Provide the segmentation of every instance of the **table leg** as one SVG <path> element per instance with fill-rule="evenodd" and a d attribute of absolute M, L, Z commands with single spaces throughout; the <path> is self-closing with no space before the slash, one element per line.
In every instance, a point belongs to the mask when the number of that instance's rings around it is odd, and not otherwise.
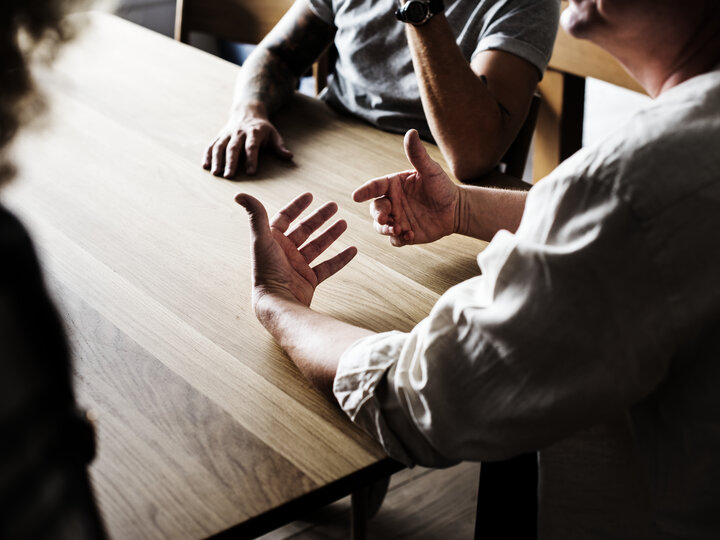
<path fill-rule="evenodd" d="M 351 519 L 352 536 L 353 540 L 359 540 L 365 538 L 367 521 L 376 515 L 380 508 L 384 500 L 388 490 L 390 479 L 390 475 L 353 493 L 351 497 L 352 512 Z"/>
<path fill-rule="evenodd" d="M 369 488 L 368 487 L 364 487 L 355 492 L 351 496 L 351 540 L 365 540 L 366 536 L 367 516 L 367 508 Z"/>
<path fill-rule="evenodd" d="M 532 452 L 507 460 L 496 462 L 483 462 L 481 466 L 475 529 L 475 540 L 497 539 L 501 540 L 530 539 L 537 538 L 537 519 L 538 503 L 537 499 L 538 481 L 538 470 L 537 453 Z"/>

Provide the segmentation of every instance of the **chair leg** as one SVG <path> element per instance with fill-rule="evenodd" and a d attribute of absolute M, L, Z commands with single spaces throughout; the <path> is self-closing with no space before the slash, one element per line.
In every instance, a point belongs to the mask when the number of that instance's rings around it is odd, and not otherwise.
<path fill-rule="evenodd" d="M 537 453 L 532 452 L 508 460 L 497 462 L 485 462 L 481 465 L 475 528 L 475 540 L 499 539 L 520 540 L 537 538 L 537 521 L 538 503 L 537 499 L 538 483 L 538 470 Z"/>

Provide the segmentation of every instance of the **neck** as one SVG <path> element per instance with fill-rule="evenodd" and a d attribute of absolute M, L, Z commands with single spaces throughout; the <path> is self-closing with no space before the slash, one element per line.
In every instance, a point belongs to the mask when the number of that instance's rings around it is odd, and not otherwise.
<path fill-rule="evenodd" d="M 684 29 L 675 26 L 676 31 L 673 35 L 658 33 L 658 41 L 641 39 L 617 52 L 616 57 L 652 97 L 656 97 L 668 90 L 696 76 L 710 71 L 720 63 L 720 30 L 718 23 L 720 16 L 720 4 L 711 8 L 708 13 L 698 14 L 697 23 Z"/>
<path fill-rule="evenodd" d="M 720 13 L 720 9 L 715 9 L 707 23 L 700 29 L 679 53 L 674 64 L 667 69 L 667 74 L 662 81 L 658 81 L 657 95 L 696 76 L 710 71 L 720 63 L 720 29 L 717 23 Z"/>

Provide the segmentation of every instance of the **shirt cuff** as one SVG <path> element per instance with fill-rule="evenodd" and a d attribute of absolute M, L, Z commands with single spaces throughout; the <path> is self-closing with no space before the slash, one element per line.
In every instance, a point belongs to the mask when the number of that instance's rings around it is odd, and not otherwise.
<path fill-rule="evenodd" d="M 334 26 L 334 15 L 331 2 L 327 0 L 308 0 L 308 4 L 312 12 L 319 18 L 326 23 L 330 25 Z"/>
<path fill-rule="evenodd" d="M 396 364 L 408 334 L 395 331 L 370 336 L 357 341 L 344 352 L 339 361 L 333 387 L 334 395 L 343 410 L 353 422 L 362 428 L 379 442 L 390 457 L 408 466 L 412 465 L 412 460 L 387 425 L 381 413 L 381 405 L 378 399 L 376 390 L 379 385 L 383 383 L 389 369 Z"/>

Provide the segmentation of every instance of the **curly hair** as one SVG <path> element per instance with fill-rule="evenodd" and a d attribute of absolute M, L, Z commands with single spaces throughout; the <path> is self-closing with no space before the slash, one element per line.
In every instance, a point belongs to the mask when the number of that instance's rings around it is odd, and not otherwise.
<path fill-rule="evenodd" d="M 41 51 L 44 60 L 51 60 L 60 45 L 74 36 L 73 26 L 64 16 L 81 5 L 81 0 L 0 0 L 2 15 L 0 19 L 0 186 L 15 175 L 15 169 L 6 156 L 7 148 L 20 127 L 42 112 L 44 105 L 42 96 L 33 83 L 30 67 L 31 60 Z"/>

